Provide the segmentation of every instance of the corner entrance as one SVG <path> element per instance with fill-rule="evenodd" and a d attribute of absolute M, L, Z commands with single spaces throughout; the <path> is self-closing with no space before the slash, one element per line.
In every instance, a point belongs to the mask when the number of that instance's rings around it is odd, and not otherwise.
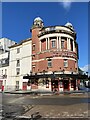
<path fill-rule="evenodd" d="M 69 80 L 64 80 L 63 83 L 63 87 L 64 91 L 67 90 L 65 91 L 69 91 Z"/>

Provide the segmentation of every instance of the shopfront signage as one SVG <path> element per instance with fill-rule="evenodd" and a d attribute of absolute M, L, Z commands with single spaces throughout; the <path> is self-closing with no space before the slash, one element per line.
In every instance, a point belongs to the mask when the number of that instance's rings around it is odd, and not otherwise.
<path fill-rule="evenodd" d="M 75 53 L 67 52 L 53 52 L 53 57 L 68 57 L 73 58 L 77 58 L 76 54 Z"/>

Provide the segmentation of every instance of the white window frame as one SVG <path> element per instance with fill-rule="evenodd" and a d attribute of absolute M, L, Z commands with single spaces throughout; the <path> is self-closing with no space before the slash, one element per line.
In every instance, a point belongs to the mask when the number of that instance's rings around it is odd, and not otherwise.
<path fill-rule="evenodd" d="M 52 60 L 50 59 L 48 59 L 48 67 L 52 67 Z"/>
<path fill-rule="evenodd" d="M 61 43 L 61 49 L 64 49 L 64 42 L 65 42 L 62 38 Z M 63 43 L 63 48 L 62 45 L 62 41 Z"/>
<path fill-rule="evenodd" d="M 52 39 L 51 42 L 53 43 L 51 44 L 53 49 L 54 48 L 56 47 L 56 39 Z"/>
<path fill-rule="evenodd" d="M 64 59 L 64 67 L 68 67 L 68 60 L 66 59 Z"/>

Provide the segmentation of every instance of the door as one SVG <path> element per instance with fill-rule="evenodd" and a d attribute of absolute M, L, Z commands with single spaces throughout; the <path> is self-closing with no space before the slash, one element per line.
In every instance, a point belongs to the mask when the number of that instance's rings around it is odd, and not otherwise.
<path fill-rule="evenodd" d="M 63 87 L 64 91 L 67 90 L 69 90 L 69 80 L 64 80 L 63 83 Z"/>
<path fill-rule="evenodd" d="M 71 88 L 73 88 L 73 90 L 76 90 L 76 80 L 71 80 Z"/>
<path fill-rule="evenodd" d="M 53 80 L 52 83 L 52 91 L 55 91 L 53 92 L 58 91 L 59 91 L 59 89 L 58 80 Z"/>
<path fill-rule="evenodd" d="M 23 82 L 23 90 L 27 90 L 27 82 Z"/>

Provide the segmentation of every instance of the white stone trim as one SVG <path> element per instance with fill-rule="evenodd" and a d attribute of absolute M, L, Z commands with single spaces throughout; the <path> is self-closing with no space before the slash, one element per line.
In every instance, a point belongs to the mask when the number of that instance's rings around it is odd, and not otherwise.
<path fill-rule="evenodd" d="M 68 38 L 69 44 L 68 42 L 69 46 L 68 44 L 68 49 L 71 50 L 70 42 L 70 38 Z"/>
<path fill-rule="evenodd" d="M 48 49 L 50 49 L 50 45 L 49 42 L 50 44 L 49 40 L 50 40 L 48 36 Z"/>
<path fill-rule="evenodd" d="M 22 83 L 23 82 L 28 82 L 28 79 L 23 79 Z"/>
<path fill-rule="evenodd" d="M 47 41 L 48 39 L 46 37 L 46 51 L 47 49 Z"/>
<path fill-rule="evenodd" d="M 54 57 L 50 59 L 65 59 L 72 60 L 76 61 L 77 60 L 73 58 L 63 57 Z"/>
<path fill-rule="evenodd" d="M 61 50 L 61 36 L 59 36 L 59 47 Z"/>
<path fill-rule="evenodd" d="M 58 35 L 57 37 L 57 50 L 58 48 Z"/>
<path fill-rule="evenodd" d="M 72 32 L 73 33 L 70 29 L 63 26 L 56 26 L 55 29 L 58 30 L 66 30 L 64 31 Z"/>
<path fill-rule="evenodd" d="M 76 59 L 73 58 L 68 58 L 68 57 L 54 57 L 49 59 L 68 59 L 68 60 L 73 60 L 76 61 Z M 45 59 L 39 59 L 39 60 L 32 60 L 32 62 L 39 62 L 39 61 L 42 61 L 45 60 Z M 48 59 L 46 58 L 46 59 Z"/>
<path fill-rule="evenodd" d="M 41 59 L 37 60 L 32 60 L 32 62 L 37 62 L 45 60 L 46 59 Z"/>
<path fill-rule="evenodd" d="M 73 39 L 73 50 L 75 53 L 75 43 Z"/>
<path fill-rule="evenodd" d="M 70 35 L 68 35 L 64 33 L 53 33 L 51 34 L 52 33 L 44 35 L 39 38 L 41 40 L 45 38 L 54 37 L 58 36 L 63 37 L 69 38 L 73 40 L 75 39 Z"/>

